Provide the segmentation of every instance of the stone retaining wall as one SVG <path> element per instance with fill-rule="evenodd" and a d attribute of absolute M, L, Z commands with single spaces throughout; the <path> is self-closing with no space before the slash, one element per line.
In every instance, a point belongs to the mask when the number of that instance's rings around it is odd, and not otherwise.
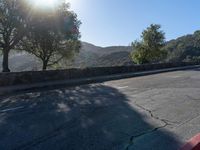
<path fill-rule="evenodd" d="M 0 86 L 6 86 L 24 84 L 28 84 L 35 83 L 52 81 L 65 80 L 77 79 L 84 78 L 101 76 L 117 74 L 128 73 L 144 71 L 145 71 L 168 68 L 179 67 L 197 65 L 200 63 L 192 62 L 183 62 L 181 63 L 164 63 L 158 64 L 138 65 L 132 66 L 112 67 L 103 67 L 95 68 L 75 69 L 60 70 L 40 71 L 22 72 L 4 73 L 0 73 Z"/>

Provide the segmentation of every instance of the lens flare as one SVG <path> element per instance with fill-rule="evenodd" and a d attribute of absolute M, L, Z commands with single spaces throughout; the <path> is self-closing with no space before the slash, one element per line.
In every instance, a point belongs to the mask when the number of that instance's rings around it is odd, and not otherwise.
<path fill-rule="evenodd" d="M 32 3 L 37 7 L 42 7 L 40 8 L 47 7 L 54 7 L 56 3 L 56 1 L 59 1 L 57 0 L 32 0 Z"/>

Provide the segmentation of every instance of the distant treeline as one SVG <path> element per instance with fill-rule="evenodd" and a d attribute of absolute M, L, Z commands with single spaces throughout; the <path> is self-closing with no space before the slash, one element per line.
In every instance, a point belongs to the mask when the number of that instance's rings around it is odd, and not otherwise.
<path fill-rule="evenodd" d="M 141 39 L 141 41 L 136 41 L 132 44 L 133 50 L 132 54 L 131 55 L 134 62 L 138 64 L 152 63 L 165 62 L 186 62 L 195 61 L 199 62 L 200 60 L 200 31 L 197 31 L 193 34 L 184 36 L 179 38 L 175 40 L 172 40 L 168 42 L 165 41 L 165 35 L 164 31 L 160 30 L 161 26 L 156 24 L 152 24 L 152 25 L 142 32 Z"/>
<path fill-rule="evenodd" d="M 3 56 L 2 65 L 2 72 L 10 72 L 9 63 L 9 55 L 11 50 L 25 51 L 39 59 L 42 65 L 42 69 L 45 70 L 54 66 L 67 63 L 78 53 L 81 48 L 80 35 L 79 29 L 81 22 L 77 19 L 77 15 L 72 11 L 69 10 L 69 4 L 67 4 L 65 0 L 59 0 L 54 9 L 49 9 L 35 8 L 28 0 L 14 0 L 10 1 L 6 0 L 0 0 L 0 49 Z M 81 59 L 86 59 L 92 67 L 95 65 L 100 67 L 99 62 L 104 66 L 108 64 L 111 66 L 133 64 L 152 64 L 164 62 L 183 62 L 181 61 L 189 62 L 200 61 L 200 31 L 196 31 L 194 34 L 181 37 L 173 41 L 166 42 L 165 36 L 165 32 L 161 30 L 161 25 L 156 24 L 152 24 L 142 32 L 141 39 L 133 42 L 131 46 L 132 50 L 131 52 L 127 51 L 123 52 L 121 51 L 117 51 L 117 49 L 124 49 L 124 47 L 111 47 L 107 49 L 112 49 L 116 48 L 116 52 L 111 54 L 101 55 L 101 52 L 91 53 L 87 50 L 79 56 L 83 56 L 76 60 L 81 63 L 78 64 L 84 65 Z M 99 51 L 103 49 L 96 47 Z"/>
<path fill-rule="evenodd" d="M 200 61 L 200 31 L 197 31 L 192 34 L 180 37 L 180 38 L 167 42 L 165 47 L 163 47 L 167 50 L 168 54 L 167 57 L 167 61 L 174 62 L 187 61 L 185 62 L 194 61 Z"/>

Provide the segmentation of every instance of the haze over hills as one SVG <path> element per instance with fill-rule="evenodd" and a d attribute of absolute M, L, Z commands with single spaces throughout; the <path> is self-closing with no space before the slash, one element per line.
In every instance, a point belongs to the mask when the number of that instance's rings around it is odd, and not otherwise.
<path fill-rule="evenodd" d="M 104 47 L 98 47 L 88 43 L 84 42 L 82 44 L 82 49 L 81 49 L 79 54 L 75 57 L 74 61 L 71 65 L 71 67 L 76 67 L 80 68 L 87 67 L 97 67 L 116 66 L 121 66 L 125 65 L 132 64 L 131 60 L 129 56 L 130 53 L 132 49 L 128 46 L 116 46 L 108 47 L 102 48 Z"/>
<path fill-rule="evenodd" d="M 96 46 L 92 44 L 86 42 L 82 42 L 82 47 L 79 53 L 74 57 L 73 61 L 61 62 L 59 66 L 59 69 L 71 68 L 77 68 L 96 67 L 119 66 L 129 65 L 133 65 L 133 61 L 132 63 L 130 56 L 130 53 L 132 50 L 131 46 L 120 46 L 102 47 Z M 167 62 L 168 61 L 179 61 L 198 59 L 200 60 L 200 41 L 199 43 L 200 35 L 200 31 L 196 31 L 195 33 L 186 35 L 173 40 L 167 42 L 165 48 L 168 52 Z M 9 61 L 10 69 L 13 71 L 32 71 L 41 70 L 41 64 L 36 57 L 33 56 L 24 52 L 18 52 L 14 51 L 10 53 Z M 2 58 L 0 58 L 0 63 L 2 63 Z M 0 69 L 2 69 L 1 66 L 0 64 Z M 53 68 L 48 68 L 51 69 L 55 69 Z"/>
<path fill-rule="evenodd" d="M 63 69 L 66 68 L 78 68 L 95 67 L 116 66 L 130 65 L 132 62 L 129 56 L 131 51 L 132 50 L 130 46 L 120 46 L 102 47 L 96 46 L 86 42 L 82 42 L 82 47 L 79 53 L 77 54 L 76 55 L 72 61 L 62 62 L 60 63 L 59 68 Z M 17 52 L 13 51 L 10 55 L 9 60 L 9 65 L 11 70 L 15 72 L 24 71 L 41 70 L 41 64 L 36 57 L 33 56 L 24 52 Z M 2 59 L 1 57 L 0 62 L 1 63 L 2 63 Z M 0 64 L 0 69 L 2 69 L 1 65 Z M 52 69 L 54 68 L 49 68 Z"/>

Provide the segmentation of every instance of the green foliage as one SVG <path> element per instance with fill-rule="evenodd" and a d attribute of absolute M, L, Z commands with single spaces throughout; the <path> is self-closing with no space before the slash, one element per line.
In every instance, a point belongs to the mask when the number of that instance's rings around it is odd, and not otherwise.
<path fill-rule="evenodd" d="M 194 34 L 183 36 L 175 40 L 168 41 L 165 47 L 166 51 L 168 51 L 167 61 L 174 62 L 183 61 L 188 60 L 186 61 L 192 60 L 190 61 L 196 60 L 196 58 L 200 56 L 200 31 L 196 31 Z"/>
<path fill-rule="evenodd" d="M 68 6 L 63 0 L 58 7 L 57 7 L 52 11 L 43 10 L 38 13 L 39 12 L 34 12 L 32 17 L 32 21 L 29 24 L 29 31 L 28 33 L 20 44 L 21 48 L 26 51 L 34 55 L 42 61 L 43 65 L 43 70 L 46 70 L 48 66 L 52 66 L 56 64 L 60 61 L 64 59 L 68 59 L 71 57 L 80 49 L 81 45 L 79 40 L 78 40 L 80 36 L 79 30 L 80 22 L 77 18 L 76 14 L 70 11 Z"/>
<path fill-rule="evenodd" d="M 25 50 L 41 59 L 43 63 L 43 69 L 46 69 L 47 66 L 53 65 L 58 62 L 62 59 L 72 57 L 79 49 L 81 45 L 79 40 L 80 36 L 79 30 L 80 22 L 77 18 L 76 14 L 69 10 L 69 5 L 65 3 L 65 0 L 59 0 L 57 6 L 53 9 L 37 9 L 33 7 L 31 1 L 23 0 L 1 0 L 0 3 L 0 50 L 2 50 L 3 58 L 3 72 L 9 72 L 8 63 L 8 58 L 10 50 L 16 48 Z"/>
<path fill-rule="evenodd" d="M 151 63 L 157 62 L 163 60 L 163 59 L 166 55 L 166 51 L 162 48 L 165 44 L 165 36 L 164 32 L 160 30 L 161 26 L 156 24 L 151 24 L 147 29 L 142 32 L 141 39 L 143 40 L 133 42 L 132 45 L 133 51 L 131 55 L 134 62 L 138 64 Z"/>
<path fill-rule="evenodd" d="M 0 50 L 2 50 L 3 58 L 3 70 L 4 72 L 8 72 L 10 71 L 8 67 L 8 55 L 11 49 L 15 48 L 16 44 L 17 45 L 24 35 L 26 30 L 28 17 L 26 16 L 28 11 L 28 7 L 24 7 L 24 0 L 1 0 L 0 3 Z"/>
<path fill-rule="evenodd" d="M 132 43 L 133 50 L 134 50 L 131 56 L 132 56 L 132 58 L 134 62 L 134 63 L 138 64 L 142 64 L 147 63 L 149 62 L 148 57 L 148 50 L 142 42 L 134 41 L 136 42 Z"/>

